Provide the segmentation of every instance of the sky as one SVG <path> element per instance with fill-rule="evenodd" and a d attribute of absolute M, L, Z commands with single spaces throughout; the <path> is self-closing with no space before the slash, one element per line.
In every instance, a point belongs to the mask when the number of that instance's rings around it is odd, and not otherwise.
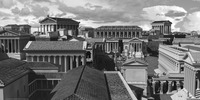
<path fill-rule="evenodd" d="M 190 32 L 191 31 L 200 31 L 200 0 L 0 0 L 0 26 L 4 26 L 8 24 L 28 24 L 35 28 L 39 27 L 39 20 L 43 19 L 48 15 L 52 17 L 71 18 L 80 22 L 80 26 L 89 26 L 95 28 L 104 25 L 135 25 L 139 26 L 145 30 L 151 30 L 151 22 L 159 20 L 168 20 L 172 22 L 172 31 Z"/>

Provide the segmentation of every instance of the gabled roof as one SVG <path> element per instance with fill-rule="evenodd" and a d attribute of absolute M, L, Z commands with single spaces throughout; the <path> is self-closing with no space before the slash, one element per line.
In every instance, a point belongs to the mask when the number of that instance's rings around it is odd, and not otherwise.
<path fill-rule="evenodd" d="M 12 30 L 2 30 L 1 32 L 0 30 L 0 35 L 4 34 L 6 34 L 2 36 L 30 36 L 30 34 L 20 31 Z"/>
<path fill-rule="evenodd" d="M 51 17 L 47 17 L 45 18 L 38 23 L 41 23 L 45 21 L 45 20 L 49 19 L 58 23 L 60 22 L 64 23 L 75 24 L 79 24 L 81 22 L 78 22 L 70 18 L 63 18 Z"/>
<path fill-rule="evenodd" d="M 51 100 L 109 100 L 109 95 L 108 90 L 106 85 L 106 81 L 104 75 L 105 74 L 100 71 L 87 67 L 82 66 L 72 70 L 67 73 L 66 74 L 60 83 L 53 89 L 52 93 L 54 93 L 54 94 Z"/>
<path fill-rule="evenodd" d="M 132 38 L 129 42 L 142 42 L 142 40 L 136 37 Z"/>
<path fill-rule="evenodd" d="M 7 85 L 8 84 L 11 82 L 12 82 L 21 77 L 29 72 L 29 68 L 28 67 L 22 66 L 22 65 L 26 63 L 25 61 L 21 61 L 16 59 L 10 58 L 8 59 L 7 59 L 0 61 L 0 81 L 2 82 L 3 86 Z"/>
<path fill-rule="evenodd" d="M 67 41 L 69 41 L 75 39 L 78 41 L 85 41 L 85 39 L 81 37 L 72 37 L 72 38 Z"/>
<path fill-rule="evenodd" d="M 171 23 L 171 24 L 173 23 L 168 20 L 162 20 L 160 21 L 156 21 L 152 22 L 152 24 L 155 23 Z"/>
<path fill-rule="evenodd" d="M 43 51 L 47 50 L 48 51 L 52 51 L 57 50 L 57 51 L 72 50 L 84 50 L 83 45 L 84 47 L 84 43 L 79 41 L 78 42 L 76 41 L 29 41 L 24 49 L 26 51 Z"/>
<path fill-rule="evenodd" d="M 147 68 L 148 64 L 146 61 L 145 61 L 141 59 L 137 58 L 130 58 L 132 59 L 127 59 L 123 64 L 123 66 L 128 66 L 135 67 L 142 66 L 146 66 Z"/>

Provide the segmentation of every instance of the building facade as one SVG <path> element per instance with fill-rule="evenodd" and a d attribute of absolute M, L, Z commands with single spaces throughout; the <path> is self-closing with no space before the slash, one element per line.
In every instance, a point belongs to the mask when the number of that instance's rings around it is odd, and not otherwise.
<path fill-rule="evenodd" d="M 47 32 L 54 32 L 59 30 L 57 29 L 66 29 L 68 33 L 72 33 L 73 36 L 77 36 L 78 35 L 78 31 L 79 23 L 81 22 L 78 22 L 72 19 L 68 18 L 64 18 L 50 17 L 48 16 L 39 22 L 40 24 L 40 32 L 44 33 L 44 35 L 48 35 L 49 33 Z"/>
<path fill-rule="evenodd" d="M 0 41 L 2 53 L 7 53 L 9 57 L 15 58 L 18 59 L 24 60 L 25 58 L 26 57 L 24 51 L 23 53 L 23 49 L 30 39 L 30 35 L 19 31 L 6 30 L 2 30 L 4 31 L 1 31 L 0 36 Z"/>
<path fill-rule="evenodd" d="M 10 24 L 3 27 L 5 30 L 17 31 L 22 32 L 27 34 L 31 34 L 31 26 L 27 24 L 23 24 L 19 25 L 15 24 Z"/>
<path fill-rule="evenodd" d="M 186 91 L 188 95 L 187 96 L 187 97 L 191 99 L 188 100 L 193 99 L 191 98 L 196 98 L 200 99 L 200 59 L 199 61 L 200 52 L 189 52 L 185 55 L 184 59 L 185 63 L 184 69 L 185 67 L 184 74 L 184 88 Z"/>
<path fill-rule="evenodd" d="M 86 48 L 87 44 L 86 42 L 75 41 L 71 42 L 73 41 L 29 41 L 24 49 L 24 50 L 26 53 L 26 60 L 31 62 L 35 61 L 40 62 L 50 62 L 61 66 L 59 69 L 60 72 L 66 72 L 81 65 L 85 65 L 86 61 L 86 55 L 85 57 L 86 52 Z"/>
<path fill-rule="evenodd" d="M 141 37 L 142 30 L 143 29 L 137 26 L 102 26 L 100 27 L 99 27 L 95 29 L 94 30 L 94 38 L 128 38 L 139 37 L 137 38 Z"/>
<path fill-rule="evenodd" d="M 169 21 L 155 21 L 151 23 L 152 27 L 152 28 L 154 31 L 159 30 L 159 34 L 160 33 L 159 35 L 168 35 L 171 34 L 171 24 L 173 24 Z"/>
<path fill-rule="evenodd" d="M 136 37 L 135 38 L 129 39 L 121 39 L 122 42 L 122 45 L 121 45 L 123 49 L 124 50 L 122 50 L 125 56 L 130 57 L 136 56 L 137 57 L 144 57 L 142 53 L 142 50 L 147 49 L 143 47 L 145 47 L 145 42 L 148 42 L 145 40 L 140 39 Z M 106 39 L 105 42 L 105 51 L 106 53 L 115 52 L 115 53 L 120 51 L 119 41 L 120 39 L 110 38 L 112 39 Z"/>

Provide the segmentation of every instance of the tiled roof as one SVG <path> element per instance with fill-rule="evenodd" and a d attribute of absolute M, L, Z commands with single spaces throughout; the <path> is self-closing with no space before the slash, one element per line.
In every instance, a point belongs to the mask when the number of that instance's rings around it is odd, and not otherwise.
<path fill-rule="evenodd" d="M 123 66 L 137 66 L 135 67 L 143 65 L 145 66 L 148 66 L 148 63 L 142 59 L 137 58 L 133 58 L 131 59 L 127 59 L 123 64 Z"/>
<path fill-rule="evenodd" d="M 42 21 L 43 21 L 49 18 L 54 20 L 59 23 L 61 22 L 62 23 L 74 24 L 78 24 L 80 23 L 70 18 L 65 18 L 51 17 L 47 17 L 39 22 L 42 23 Z"/>
<path fill-rule="evenodd" d="M 53 17 L 49 17 L 59 22 L 65 22 L 76 23 L 80 23 L 70 18 L 61 18 Z"/>
<path fill-rule="evenodd" d="M 6 85 L 20 77 L 29 72 L 29 68 L 27 67 L 21 66 L 26 63 L 25 61 L 21 61 L 16 59 L 10 58 L 11 59 L 7 59 L 0 61 L 0 82 L 1 80 L 4 84 L 5 85 Z"/>
<path fill-rule="evenodd" d="M 97 27 L 100 28 L 141 28 L 138 26 L 99 26 L 101 27 Z"/>
<path fill-rule="evenodd" d="M 108 86 L 111 98 L 111 100 L 132 100 L 132 99 L 129 94 L 127 90 L 119 76 L 118 73 L 107 73 L 104 75 L 106 75 Z"/>
<path fill-rule="evenodd" d="M 165 20 L 161 21 L 155 21 L 151 23 L 166 23 L 164 22 L 172 23 L 168 20 Z"/>
<path fill-rule="evenodd" d="M 108 92 L 104 75 L 105 74 L 100 71 L 96 71 L 98 70 L 87 67 L 82 66 L 77 68 L 76 68 L 68 72 L 61 81 L 53 90 L 52 92 L 54 93 L 52 100 L 109 100 L 109 96 Z"/>
<path fill-rule="evenodd" d="M 32 69 L 58 69 L 58 68 L 60 65 L 53 64 L 48 62 L 28 62 L 22 66 L 30 67 L 28 68 Z"/>
<path fill-rule="evenodd" d="M 32 41 L 28 42 L 26 47 L 23 49 L 26 51 L 32 50 L 33 51 L 38 51 L 42 50 L 40 51 L 46 50 L 50 51 L 55 50 L 63 51 L 64 50 L 83 50 L 83 42 L 77 41 L 79 42 L 73 41 Z"/>
<path fill-rule="evenodd" d="M 3 60 L 8 59 L 10 57 L 5 53 L 1 53 L 0 51 L 0 61 Z M 0 49 L 1 51 L 1 47 Z"/>

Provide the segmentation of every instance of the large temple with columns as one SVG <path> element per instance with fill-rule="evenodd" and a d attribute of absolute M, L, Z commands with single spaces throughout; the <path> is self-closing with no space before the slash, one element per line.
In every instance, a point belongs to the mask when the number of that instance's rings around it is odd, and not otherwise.
<path fill-rule="evenodd" d="M 95 29 L 94 30 L 94 38 L 128 38 L 139 37 L 137 38 L 141 37 L 142 30 L 143 29 L 138 26 L 101 26 Z"/>
<path fill-rule="evenodd" d="M 157 31 L 159 32 L 155 35 L 168 35 L 171 33 L 171 24 L 173 24 L 169 21 L 155 21 L 151 23 L 152 27 L 152 30 Z M 158 33 L 159 33 L 160 34 L 158 34 Z"/>
<path fill-rule="evenodd" d="M 24 32 L 26 31 L 19 31 L 19 29 L 13 30 L 7 29 L 2 29 L 0 32 L 0 44 L 1 52 L 3 53 L 7 53 L 9 57 L 15 58 L 18 59 L 23 60 L 27 57 L 25 57 L 25 52 L 24 54 L 23 49 L 30 39 L 30 34 L 28 32 L 30 31 Z M 9 27 L 12 29 L 14 27 L 12 26 L 11 28 L 11 24 Z M 8 27 L 7 25 L 6 27 Z M 26 30 L 28 30 L 27 28 Z"/>
<path fill-rule="evenodd" d="M 26 60 L 30 62 L 35 62 L 33 61 L 42 62 L 50 62 L 61 66 L 59 69 L 60 72 L 67 72 L 67 71 L 82 65 L 85 65 L 86 61 L 86 55 L 85 57 L 86 51 L 86 47 L 87 43 L 86 42 L 68 41 L 29 41 L 24 49 L 24 50 L 26 53 Z"/>
<path fill-rule="evenodd" d="M 40 32 L 44 34 L 45 35 L 49 35 L 49 32 L 55 32 L 59 30 L 57 29 L 66 29 L 68 33 L 67 35 L 69 34 L 75 36 L 79 35 L 78 34 L 78 30 L 79 24 L 81 22 L 78 22 L 70 18 L 60 18 L 47 16 L 47 17 L 42 20 L 38 23 L 40 23 Z"/>

